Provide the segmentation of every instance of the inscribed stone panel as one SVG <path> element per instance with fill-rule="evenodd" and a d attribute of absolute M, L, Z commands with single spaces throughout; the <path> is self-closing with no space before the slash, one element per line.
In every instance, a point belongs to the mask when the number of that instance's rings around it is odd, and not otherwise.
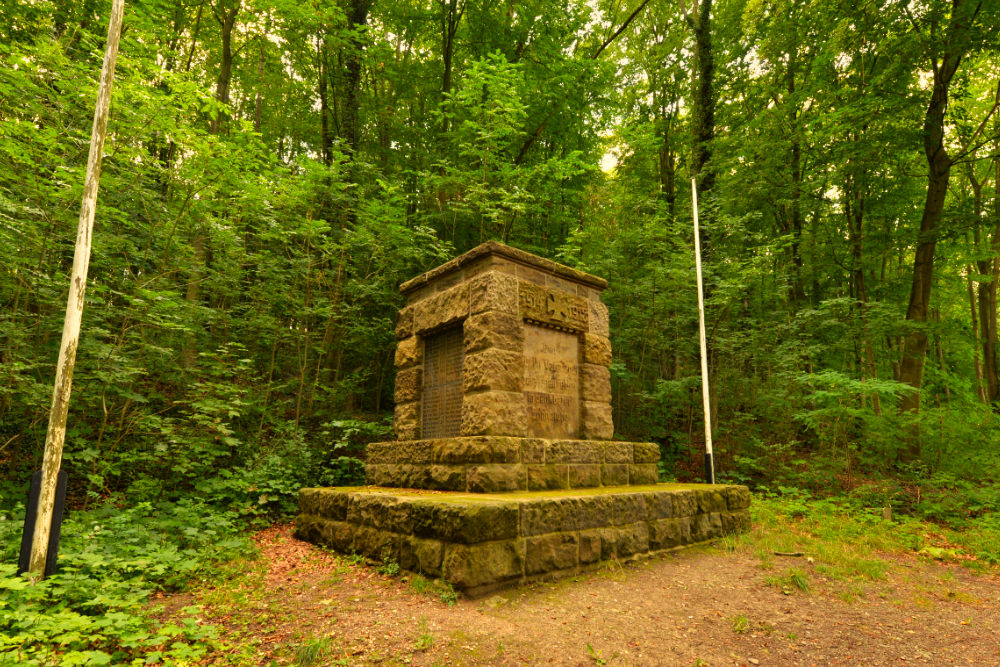
<path fill-rule="evenodd" d="M 579 340 L 577 335 L 525 323 L 524 361 L 525 375 L 524 384 L 528 429 L 528 437 L 557 438 L 578 438 L 579 428 Z"/>
<path fill-rule="evenodd" d="M 451 437 L 460 435 L 462 407 L 462 372 L 464 349 L 462 326 L 457 326 L 425 337 L 422 406 L 422 438 Z"/>
<path fill-rule="evenodd" d="M 521 318 L 582 332 L 588 331 L 589 311 L 586 300 L 573 294 L 546 288 L 523 281 L 519 283 L 518 295 L 519 313 Z"/>

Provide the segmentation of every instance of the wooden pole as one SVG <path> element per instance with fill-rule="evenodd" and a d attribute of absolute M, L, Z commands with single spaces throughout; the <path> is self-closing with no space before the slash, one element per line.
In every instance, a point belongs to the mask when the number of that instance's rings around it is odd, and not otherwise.
<path fill-rule="evenodd" d="M 57 483 L 63 449 L 74 365 L 79 338 L 91 249 L 92 235 L 102 156 L 108 121 L 111 91 L 124 11 L 124 0 L 113 0 L 106 48 L 102 69 L 92 131 L 84 188 L 81 205 L 69 293 L 56 372 L 55 383 L 45 446 L 37 517 L 32 541 L 29 572 L 33 579 L 40 580 L 44 575 Z"/>
<path fill-rule="evenodd" d="M 715 484 L 712 433 L 707 348 L 703 283 L 702 272 L 696 179 L 692 177 L 692 193 L 697 284 L 698 293 L 699 327 L 701 367 L 705 431 L 705 478 L 707 483 Z"/>

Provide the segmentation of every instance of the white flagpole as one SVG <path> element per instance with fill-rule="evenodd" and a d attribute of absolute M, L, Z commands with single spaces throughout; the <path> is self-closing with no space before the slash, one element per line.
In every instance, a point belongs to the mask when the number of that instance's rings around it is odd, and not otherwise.
<path fill-rule="evenodd" d="M 695 250 L 698 298 L 700 351 L 705 431 L 705 478 L 707 483 L 715 484 L 712 435 L 709 382 L 703 286 L 697 193 L 695 177 L 691 179 L 692 187 Z"/>

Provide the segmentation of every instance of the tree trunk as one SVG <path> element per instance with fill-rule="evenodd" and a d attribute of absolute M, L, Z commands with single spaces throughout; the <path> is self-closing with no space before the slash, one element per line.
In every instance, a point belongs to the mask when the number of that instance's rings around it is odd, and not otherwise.
<path fill-rule="evenodd" d="M 698 196 L 699 202 L 707 203 L 707 198 L 714 187 L 714 173 L 710 164 L 712 149 L 711 145 L 714 138 L 714 114 L 715 108 L 713 87 L 714 67 L 711 21 L 712 0 L 699 0 L 697 7 L 697 15 L 687 17 L 694 33 L 694 65 L 695 75 L 693 84 L 692 107 L 692 130 L 693 136 L 692 171 L 697 180 Z M 702 243 L 705 254 L 709 254 L 710 248 L 707 237 L 703 235 Z"/>
<path fill-rule="evenodd" d="M 969 10 L 965 0 L 952 0 L 952 10 L 947 32 L 942 41 L 944 52 L 939 63 L 935 58 L 932 63 L 933 90 L 924 118 L 924 150 L 928 165 L 928 185 L 914 260 L 910 295 L 905 319 L 911 328 L 904 341 L 899 373 L 900 381 L 913 387 L 915 391 L 903 397 L 900 403 L 900 413 L 918 413 L 920 406 L 920 392 L 928 341 L 925 327 L 930 307 L 931 288 L 934 272 L 934 256 L 938 227 L 944 207 L 952 162 L 944 145 L 944 129 L 950 84 L 964 55 L 967 43 L 966 36 L 972 16 L 979 8 Z M 912 461 L 919 458 L 921 450 L 919 430 L 915 430 L 898 455 L 901 462 Z"/>
<path fill-rule="evenodd" d="M 224 105 L 228 105 L 230 98 L 230 90 L 233 60 L 232 41 L 232 34 L 240 7 L 241 0 L 221 0 L 216 4 L 212 6 L 213 12 L 220 25 L 222 44 L 220 59 L 220 66 L 216 84 L 216 99 Z M 226 123 L 226 113 L 220 111 L 211 121 L 211 132 L 218 135 L 224 130 Z M 229 2 L 233 3 L 231 7 L 226 6 Z"/>
<path fill-rule="evenodd" d="M 124 11 L 124 0 L 114 0 L 94 117 L 83 195 L 81 205 L 70 287 L 58 360 L 43 460 L 42 476 L 28 570 L 36 581 L 44 575 L 53 516 L 57 481 L 62 459 L 75 359 L 80 333 L 91 250 L 95 212 L 104 142 L 106 136 L 112 86 Z"/>
<path fill-rule="evenodd" d="M 973 358 L 976 381 L 976 394 L 984 404 L 990 404 L 984 384 L 984 376 L 982 362 L 979 353 L 981 345 L 981 333 L 979 321 L 977 314 L 977 297 L 974 282 L 975 268 L 970 264 L 966 269 L 967 275 L 967 289 L 970 311 L 970 318 L 974 340 L 974 351 Z"/>
<path fill-rule="evenodd" d="M 318 92 L 320 104 L 320 134 L 322 158 L 325 165 L 329 167 L 333 161 L 333 134 L 330 129 L 329 122 L 331 115 L 331 110 L 328 100 L 329 70 L 327 59 L 326 37 L 320 37 L 317 44 L 318 76 Z"/>
<path fill-rule="evenodd" d="M 452 88 L 452 75 L 455 40 L 458 26 L 465 8 L 465 0 L 459 7 L 458 0 L 442 0 L 442 15 L 441 19 L 442 39 L 442 59 L 443 63 L 442 86 L 442 101 L 446 100 Z M 447 114 L 442 114 L 442 132 L 447 133 L 449 129 L 449 123 Z"/>
<path fill-rule="evenodd" d="M 349 15 L 350 43 L 346 57 L 345 70 L 345 91 L 342 128 L 344 138 L 351 155 L 357 152 L 360 140 L 359 111 L 360 89 L 364 40 L 362 33 L 367 24 L 368 13 L 373 0 L 351 0 Z"/>

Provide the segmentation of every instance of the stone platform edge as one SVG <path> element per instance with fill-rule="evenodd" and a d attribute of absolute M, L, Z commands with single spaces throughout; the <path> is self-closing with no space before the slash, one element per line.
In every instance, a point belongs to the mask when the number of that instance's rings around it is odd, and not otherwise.
<path fill-rule="evenodd" d="M 634 559 L 748 530 L 750 494 L 745 486 L 659 484 L 645 486 L 496 494 L 467 494 L 367 487 L 301 489 L 295 537 L 345 553 L 358 553 L 377 561 L 394 560 L 405 570 L 443 579 L 470 596 L 538 579 L 560 577 L 596 567 L 605 561 Z"/>
<path fill-rule="evenodd" d="M 470 436 L 451 438 L 382 442 L 369 444 L 367 450 L 366 482 L 376 487 L 414 488 L 477 493 L 527 491 L 656 484 L 660 451 L 655 443 L 590 440 L 565 440 L 494 436 Z"/>

